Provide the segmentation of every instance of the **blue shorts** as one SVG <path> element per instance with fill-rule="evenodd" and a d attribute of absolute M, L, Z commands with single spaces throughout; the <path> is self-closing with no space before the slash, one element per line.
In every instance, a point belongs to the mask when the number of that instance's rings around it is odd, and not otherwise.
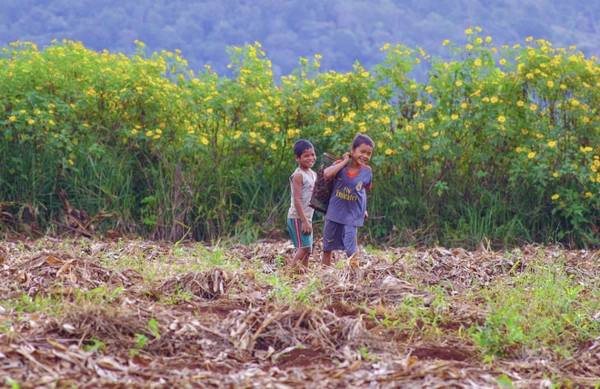
<path fill-rule="evenodd" d="M 349 257 L 357 251 L 357 231 L 358 227 L 355 226 L 342 224 L 326 219 L 323 234 L 323 251 L 344 250 Z"/>
<path fill-rule="evenodd" d="M 300 219 L 288 218 L 287 225 L 290 236 L 295 248 L 307 248 L 311 249 L 313 245 L 313 236 L 312 232 L 309 234 L 304 234 L 302 231 L 302 223 Z"/>

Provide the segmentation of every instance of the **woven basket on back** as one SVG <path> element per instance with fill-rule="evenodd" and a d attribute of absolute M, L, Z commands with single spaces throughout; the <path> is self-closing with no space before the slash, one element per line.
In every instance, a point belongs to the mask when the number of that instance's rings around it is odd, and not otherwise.
<path fill-rule="evenodd" d="M 320 166 L 317 171 L 317 177 L 310 201 L 309 206 L 319 212 L 326 213 L 328 206 L 330 197 L 333 187 L 334 180 L 326 181 L 323 175 L 323 170 L 333 164 L 337 159 L 334 155 L 327 153 L 323 153 Z"/>

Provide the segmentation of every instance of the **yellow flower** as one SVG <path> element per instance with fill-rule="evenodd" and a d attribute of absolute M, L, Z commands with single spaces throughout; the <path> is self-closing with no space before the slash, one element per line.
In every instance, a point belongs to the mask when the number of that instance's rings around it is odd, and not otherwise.
<path fill-rule="evenodd" d="M 525 103 L 521 100 L 518 100 L 516 104 L 517 104 L 518 107 L 523 107 Z"/>
<path fill-rule="evenodd" d="M 530 151 L 527 156 L 528 156 L 528 159 L 532 159 L 535 158 L 536 154 L 536 152 L 532 151 Z"/>
<path fill-rule="evenodd" d="M 462 80 L 458 80 L 455 82 L 455 86 L 459 87 L 463 85 L 463 84 Z"/>
<path fill-rule="evenodd" d="M 486 36 L 485 41 L 485 42 L 489 44 L 490 43 L 492 42 L 492 37 L 490 36 Z"/>
<path fill-rule="evenodd" d="M 446 46 L 450 44 L 450 41 L 447 39 L 445 39 L 442 43 L 443 46 Z"/>
<path fill-rule="evenodd" d="M 472 50 L 473 49 L 473 45 L 469 44 L 468 44 L 464 47 L 468 50 Z"/>
<path fill-rule="evenodd" d="M 207 137 L 205 136 L 201 136 L 199 140 L 200 140 L 200 144 L 201 143 L 204 145 L 208 145 L 209 143 L 209 141 Z"/>
<path fill-rule="evenodd" d="M 393 154 L 394 152 L 394 150 L 389 148 L 387 148 L 384 153 L 388 156 Z"/>
<path fill-rule="evenodd" d="M 560 197 L 560 195 L 555 193 L 555 195 L 554 193 L 551 197 L 552 201 L 557 201 Z"/>
<path fill-rule="evenodd" d="M 28 125 L 32 125 L 35 124 L 35 120 L 33 119 L 28 119 L 27 122 Z"/>
<path fill-rule="evenodd" d="M 548 80 L 547 83 L 546 83 L 549 88 L 553 88 L 554 86 L 554 82 L 552 80 Z"/>
<path fill-rule="evenodd" d="M 430 103 L 425 106 L 425 111 L 428 111 L 432 109 L 433 107 L 434 106 Z"/>
<path fill-rule="evenodd" d="M 496 103 L 498 102 L 498 98 L 497 96 L 493 96 L 490 98 L 490 102 L 492 103 Z"/>
<path fill-rule="evenodd" d="M 154 134 L 155 133 L 151 130 L 147 130 L 145 133 L 146 136 L 148 137 L 152 137 Z"/>
<path fill-rule="evenodd" d="M 558 178 L 560 175 L 559 173 L 555 171 L 555 172 L 552 173 L 552 175 L 554 178 Z"/>
<path fill-rule="evenodd" d="M 405 129 L 407 129 L 405 130 L 409 132 L 413 129 L 411 125 L 407 125 Z"/>
<path fill-rule="evenodd" d="M 586 198 L 590 198 L 594 195 L 590 192 L 588 191 L 584 193 L 584 197 Z"/>
<path fill-rule="evenodd" d="M 418 128 L 422 130 L 423 129 L 425 128 L 425 124 L 422 122 L 421 121 L 418 125 Z"/>
<path fill-rule="evenodd" d="M 323 135 L 327 136 L 333 133 L 332 129 L 328 127 L 325 127 L 323 133 Z"/>
<path fill-rule="evenodd" d="M 580 146 L 580 151 L 584 153 L 592 152 L 593 150 L 594 149 L 590 146 Z"/>
<path fill-rule="evenodd" d="M 580 102 L 576 99 L 571 99 L 571 101 L 570 102 L 573 107 L 576 107 L 580 105 Z"/>
<path fill-rule="evenodd" d="M 504 123 L 506 120 L 505 116 L 501 115 L 499 116 L 498 116 L 497 120 L 499 121 L 497 122 Z"/>
<path fill-rule="evenodd" d="M 417 87 L 417 85 L 415 84 L 411 84 L 410 87 L 411 90 L 415 90 Z"/>
<path fill-rule="evenodd" d="M 523 148 L 521 147 L 516 147 L 515 150 L 515 152 L 519 153 L 523 152 Z"/>
<path fill-rule="evenodd" d="M 464 31 L 466 35 L 470 35 L 473 34 L 473 30 L 470 28 L 468 28 Z"/>
<path fill-rule="evenodd" d="M 526 74 L 526 78 L 528 79 L 532 79 L 534 78 L 534 74 L 530 72 Z"/>
<path fill-rule="evenodd" d="M 452 120 L 457 120 L 459 117 L 459 115 L 457 114 L 452 114 L 451 117 Z"/>
<path fill-rule="evenodd" d="M 330 122 L 335 122 L 335 117 L 333 116 L 328 116 L 327 121 Z"/>
<path fill-rule="evenodd" d="M 381 48 L 380 50 L 382 51 L 386 51 L 389 50 L 390 46 L 390 43 L 385 43 Z"/>
<path fill-rule="evenodd" d="M 483 41 L 484 40 L 480 37 L 479 37 L 475 39 L 475 43 L 477 44 L 481 44 Z"/>
<path fill-rule="evenodd" d="M 425 91 L 429 94 L 431 94 L 433 92 L 433 88 L 431 86 L 427 86 L 425 89 Z"/>
<path fill-rule="evenodd" d="M 341 100 L 343 103 L 347 103 L 348 102 L 348 98 L 344 96 L 344 97 L 341 98 Z"/>
<path fill-rule="evenodd" d="M 548 142 L 547 145 L 550 148 L 555 148 L 557 144 L 557 142 L 553 140 L 552 140 Z"/>
<path fill-rule="evenodd" d="M 420 107 L 422 106 L 422 102 L 420 100 L 416 100 L 418 101 L 415 101 L 415 106 Z"/>
<path fill-rule="evenodd" d="M 461 107 L 462 109 L 466 109 L 468 106 L 469 105 L 465 102 L 463 102 L 462 104 L 461 102 Z"/>
<path fill-rule="evenodd" d="M 17 120 L 16 116 L 12 115 L 9 117 L 9 121 L 11 122 L 15 122 Z"/>
<path fill-rule="evenodd" d="M 476 67 L 480 67 L 482 64 L 482 63 L 481 59 L 477 58 L 474 62 L 474 64 Z"/>
<path fill-rule="evenodd" d="M 559 86 L 561 90 L 566 90 L 567 88 L 567 86 L 565 84 L 561 83 L 560 86 Z"/>
<path fill-rule="evenodd" d="M 499 61 L 500 66 L 501 65 L 505 65 L 506 64 L 506 60 L 503 58 L 502 57 Z"/>
<path fill-rule="evenodd" d="M 428 151 L 430 149 L 430 145 L 428 144 L 426 144 L 422 146 L 422 148 L 424 151 Z"/>
<path fill-rule="evenodd" d="M 531 104 L 529 107 L 530 110 L 535 112 L 537 110 L 538 106 L 535 104 Z"/>
<path fill-rule="evenodd" d="M 534 41 L 532 40 L 535 39 L 531 36 L 527 36 L 529 37 L 526 37 L 525 41 L 528 42 Z"/>
<path fill-rule="evenodd" d="M 270 146 L 271 149 L 273 150 L 277 150 L 278 148 L 276 144 L 275 143 L 271 143 Z"/>

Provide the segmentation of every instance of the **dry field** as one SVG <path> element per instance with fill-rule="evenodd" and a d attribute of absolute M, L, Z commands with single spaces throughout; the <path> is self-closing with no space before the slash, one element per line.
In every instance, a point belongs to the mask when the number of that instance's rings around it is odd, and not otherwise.
<path fill-rule="evenodd" d="M 553 385 L 592 387 L 600 385 L 600 251 L 570 251 L 555 247 L 525 246 L 511 251 L 397 248 L 367 249 L 356 263 L 337 262 L 334 267 L 324 269 L 314 261 L 306 273 L 295 274 L 281 264 L 293 251 L 286 242 L 263 242 L 248 246 L 219 244 L 210 247 L 199 243 L 170 244 L 135 240 L 104 241 L 45 238 L 33 241 L 0 241 L 0 376 L 7 387 L 244 387 L 261 388 L 314 387 L 335 388 L 358 387 L 379 388 L 402 387 L 549 387 Z"/>

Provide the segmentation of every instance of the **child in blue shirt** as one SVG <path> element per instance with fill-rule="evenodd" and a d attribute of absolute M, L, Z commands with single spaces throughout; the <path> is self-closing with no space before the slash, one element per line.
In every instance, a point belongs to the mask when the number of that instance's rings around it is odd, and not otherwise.
<path fill-rule="evenodd" d="M 359 133 L 354 137 L 350 152 L 345 153 L 342 159 L 324 170 L 323 174 L 326 180 L 335 180 L 325 219 L 325 225 L 323 233 L 323 246 L 322 263 L 327 266 L 331 265 L 332 250 L 344 250 L 349 258 L 357 253 L 357 229 L 364 224 L 364 219 L 368 217 L 367 208 L 367 194 L 366 190 L 370 189 L 372 182 L 372 170 L 368 165 L 373 153 L 374 143 L 370 137 Z"/>

